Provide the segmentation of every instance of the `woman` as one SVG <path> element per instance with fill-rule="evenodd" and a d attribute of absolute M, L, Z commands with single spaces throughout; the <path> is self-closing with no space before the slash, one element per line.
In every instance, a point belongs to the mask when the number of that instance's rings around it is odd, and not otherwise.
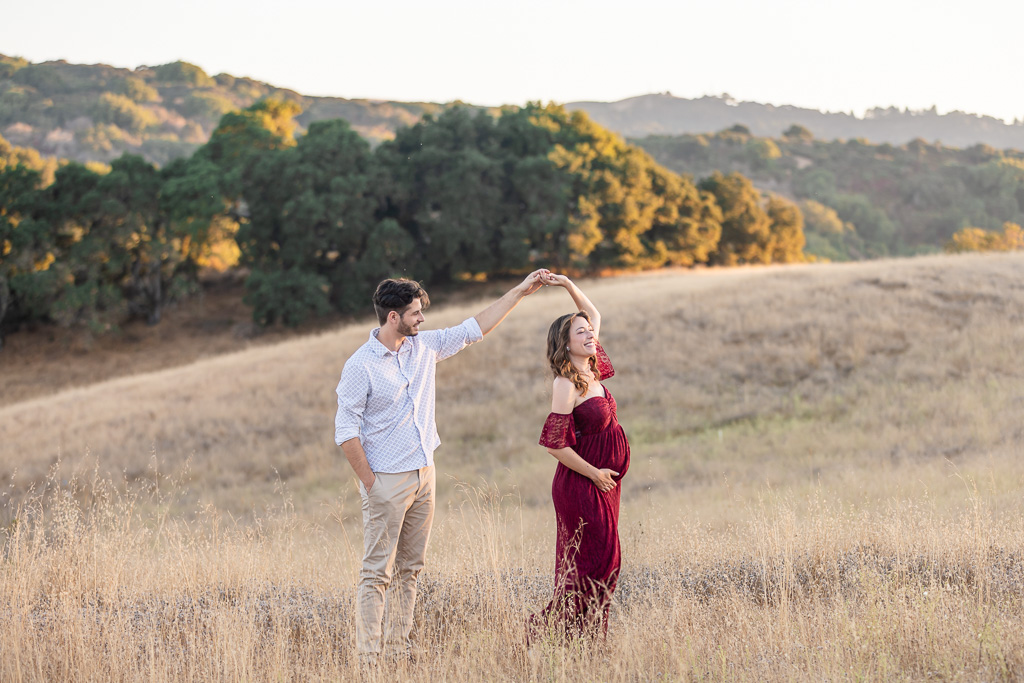
<path fill-rule="evenodd" d="M 601 317 L 595 306 L 567 276 L 545 273 L 540 278 L 548 286 L 561 286 L 568 291 L 579 311 L 556 318 L 548 332 L 547 357 L 554 376 L 551 411 L 543 427 L 540 443 L 559 461 L 551 488 L 557 521 L 554 599 L 540 615 L 531 618 L 531 632 L 542 626 L 564 628 L 568 635 L 607 633 L 608 608 L 620 569 L 620 548 L 617 528 L 620 497 L 619 482 L 629 467 L 629 443 L 617 420 L 615 400 L 600 382 L 614 375 L 614 370 L 599 341 Z"/>

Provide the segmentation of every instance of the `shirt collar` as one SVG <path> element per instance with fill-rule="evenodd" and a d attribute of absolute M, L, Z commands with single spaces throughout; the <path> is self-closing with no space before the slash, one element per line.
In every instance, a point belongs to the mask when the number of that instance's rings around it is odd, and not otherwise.
<path fill-rule="evenodd" d="M 382 357 L 388 355 L 397 355 L 412 346 L 408 346 L 413 338 L 407 336 L 403 344 L 399 348 L 398 352 L 392 351 L 386 347 L 383 343 L 379 342 L 378 335 L 380 331 L 380 326 L 370 331 L 369 340 L 376 344 L 370 346 L 378 357 Z"/>

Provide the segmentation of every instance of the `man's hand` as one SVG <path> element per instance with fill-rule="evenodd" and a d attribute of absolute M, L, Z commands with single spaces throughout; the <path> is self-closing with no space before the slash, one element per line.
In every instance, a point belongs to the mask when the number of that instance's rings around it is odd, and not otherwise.
<path fill-rule="evenodd" d="M 543 286 L 542 274 L 550 271 L 546 269 L 539 269 L 529 274 L 520 284 L 514 287 L 498 300 L 479 313 L 475 317 L 481 329 L 482 334 L 486 335 L 498 325 L 518 303 L 520 299 L 536 291 Z"/>
<path fill-rule="evenodd" d="M 369 464 L 362 446 L 361 442 L 357 436 L 342 442 L 341 447 L 345 454 L 346 458 L 362 483 L 367 493 L 375 483 L 376 477 Z"/>
<path fill-rule="evenodd" d="M 546 284 L 543 278 L 547 275 L 550 275 L 550 271 L 546 269 L 538 269 L 529 274 L 518 287 L 523 296 L 526 296 L 533 293 Z"/>

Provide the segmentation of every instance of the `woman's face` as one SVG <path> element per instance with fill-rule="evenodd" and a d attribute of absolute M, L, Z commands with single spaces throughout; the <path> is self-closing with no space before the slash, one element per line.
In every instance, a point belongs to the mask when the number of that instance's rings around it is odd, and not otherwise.
<path fill-rule="evenodd" d="M 593 327 L 587 319 L 581 316 L 578 316 L 572 319 L 569 330 L 569 352 L 572 356 L 579 357 L 588 358 L 596 355 L 596 345 L 597 341 L 593 331 Z"/>

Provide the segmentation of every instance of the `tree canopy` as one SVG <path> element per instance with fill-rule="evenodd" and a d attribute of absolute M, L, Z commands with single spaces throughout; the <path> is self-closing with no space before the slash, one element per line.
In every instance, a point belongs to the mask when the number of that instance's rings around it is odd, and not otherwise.
<path fill-rule="evenodd" d="M 698 183 L 660 167 L 647 153 L 592 122 L 586 115 L 549 104 L 502 109 L 497 115 L 454 106 L 404 129 L 375 149 L 344 120 L 319 121 L 303 132 L 296 123 L 301 110 L 293 101 L 268 99 L 223 115 L 206 144 L 161 169 L 137 155 L 122 155 L 104 169 L 67 162 L 46 178 L 48 166 L 8 145 L 0 148 L 0 331 L 34 320 L 103 332 L 134 316 L 157 324 L 167 305 L 196 289 L 201 268 L 247 267 L 246 299 L 258 324 L 294 324 L 329 313 L 364 310 L 375 285 L 385 276 L 404 275 L 432 284 L 518 274 L 543 266 L 585 273 L 692 265 L 783 262 L 803 259 L 803 219 L 799 207 L 777 196 L 765 196 L 740 174 L 716 174 Z M 124 94 L 109 100 L 113 112 L 132 112 L 133 100 Z M 183 66 L 165 78 L 199 78 Z"/>
<path fill-rule="evenodd" d="M 902 146 L 874 145 L 858 139 L 829 141 L 814 139 L 802 125 L 791 125 L 780 139 L 741 137 L 734 129 L 711 135 L 653 136 L 635 142 L 660 162 L 678 173 L 701 175 L 740 173 L 756 186 L 796 199 L 801 206 L 825 207 L 845 226 L 839 231 L 818 219 L 824 214 L 815 207 L 816 218 L 807 223 L 808 254 L 839 260 L 938 252 L 961 228 L 974 227 L 990 231 L 999 230 L 1005 222 L 1024 224 L 1024 152 L 996 149 L 982 145 L 960 150 L 916 139 Z"/>

